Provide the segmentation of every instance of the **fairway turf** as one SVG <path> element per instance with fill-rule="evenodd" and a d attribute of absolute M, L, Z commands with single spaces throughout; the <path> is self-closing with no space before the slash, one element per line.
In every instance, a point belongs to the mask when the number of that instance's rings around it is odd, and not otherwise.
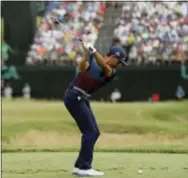
<path fill-rule="evenodd" d="M 92 102 L 91 104 L 97 119 L 101 132 L 101 136 L 95 147 L 99 150 L 108 151 L 106 150 L 115 151 L 121 150 L 124 151 L 132 151 L 161 152 L 188 152 L 188 101 L 182 102 L 172 102 L 150 103 L 139 102 L 135 103 L 117 103 L 119 104 Z M 51 151 L 63 151 L 76 150 L 78 151 L 80 143 L 80 133 L 75 123 L 64 106 L 63 102 L 55 101 L 37 101 L 33 100 L 29 101 L 20 99 L 16 99 L 11 101 L 3 100 L 2 105 L 2 131 L 3 151 L 25 151 L 29 150 L 38 151 L 42 151 L 46 150 Z"/>
<path fill-rule="evenodd" d="M 97 169 L 99 169 L 105 172 L 104 178 L 186 178 L 188 174 L 188 155 L 180 154 L 182 155 L 174 154 L 157 154 L 119 153 L 96 153 L 93 166 Z M 76 153 L 4 153 L 2 156 L 2 177 L 5 178 L 70 178 L 74 177 L 71 174 L 73 164 L 77 155 Z M 139 169 L 143 170 L 143 174 L 138 174 Z"/>

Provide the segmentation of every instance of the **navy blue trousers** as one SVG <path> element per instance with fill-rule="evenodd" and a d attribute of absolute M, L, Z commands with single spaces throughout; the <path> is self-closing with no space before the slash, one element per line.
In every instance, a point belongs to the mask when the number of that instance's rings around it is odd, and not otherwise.
<path fill-rule="evenodd" d="M 82 134 L 81 143 L 81 147 L 78 158 L 77 159 L 75 163 L 75 167 L 82 169 L 89 169 L 93 166 L 92 165 L 94 146 L 100 134 L 98 126 L 96 122 L 96 120 L 92 111 L 88 100 L 82 98 L 77 94 L 70 91 L 67 91 L 64 97 L 64 103 L 69 112 L 72 116 L 76 122 Z"/>

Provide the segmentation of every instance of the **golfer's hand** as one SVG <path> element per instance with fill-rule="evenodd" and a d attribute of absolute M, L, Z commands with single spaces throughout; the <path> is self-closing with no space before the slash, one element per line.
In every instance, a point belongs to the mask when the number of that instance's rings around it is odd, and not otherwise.
<path fill-rule="evenodd" d="M 87 46 L 87 48 L 90 53 L 90 54 L 94 54 L 96 51 L 96 49 L 92 46 L 93 45 L 88 43 Z"/>
<path fill-rule="evenodd" d="M 82 41 L 81 43 L 83 48 L 85 52 L 92 54 L 93 54 L 97 51 L 96 50 L 91 44 L 87 43 L 85 43 Z"/>

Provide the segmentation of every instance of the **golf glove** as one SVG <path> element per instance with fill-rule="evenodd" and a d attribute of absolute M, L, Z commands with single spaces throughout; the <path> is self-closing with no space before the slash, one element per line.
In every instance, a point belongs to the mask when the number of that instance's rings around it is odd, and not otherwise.
<path fill-rule="evenodd" d="M 89 49 L 90 54 L 94 54 L 96 51 L 96 50 L 93 46 L 93 45 L 88 43 L 87 46 L 88 51 Z"/>

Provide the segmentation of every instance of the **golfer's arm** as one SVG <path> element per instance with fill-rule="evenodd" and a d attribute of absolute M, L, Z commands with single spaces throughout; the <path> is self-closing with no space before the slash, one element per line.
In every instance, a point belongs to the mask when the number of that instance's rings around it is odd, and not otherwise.
<path fill-rule="evenodd" d="M 107 65 L 104 61 L 104 59 L 102 55 L 98 52 L 96 51 L 94 54 L 95 59 L 98 64 L 104 69 L 106 76 L 109 76 L 107 77 L 111 76 L 112 72 L 112 68 Z"/>
<path fill-rule="evenodd" d="M 84 51 L 89 53 L 89 51 L 85 45 L 85 43 L 83 42 L 81 42 L 82 47 Z"/>
<path fill-rule="evenodd" d="M 85 71 L 88 67 L 89 66 L 88 59 L 90 54 L 88 49 L 85 47 L 84 43 L 81 43 L 84 50 L 85 51 L 82 59 L 80 63 L 79 64 L 78 68 L 79 72 L 81 72 Z"/>

